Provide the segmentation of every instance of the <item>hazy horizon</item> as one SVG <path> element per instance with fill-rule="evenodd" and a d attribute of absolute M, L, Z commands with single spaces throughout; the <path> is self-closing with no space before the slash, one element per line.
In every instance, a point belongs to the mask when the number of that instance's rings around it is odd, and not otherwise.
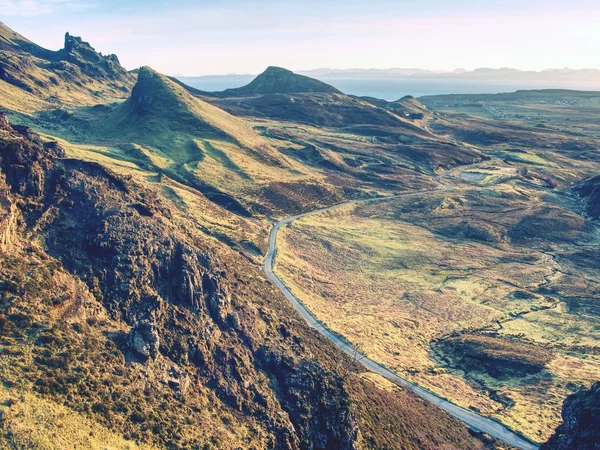
<path fill-rule="evenodd" d="M 311 0 L 300 5 L 288 2 L 225 0 L 218 3 L 158 0 L 118 2 L 114 0 L 0 0 L 0 18 L 8 26 L 35 42 L 50 49 L 61 49 L 65 32 L 82 37 L 102 53 L 116 53 L 124 66 L 131 69 L 147 64 L 162 72 L 188 76 L 259 73 L 271 64 L 297 71 L 321 68 L 344 69 L 361 67 L 379 69 L 415 67 L 431 70 L 443 70 L 510 67 L 522 70 L 542 70 L 550 68 L 600 68 L 597 62 L 590 65 L 590 55 L 600 52 L 600 32 L 595 21 L 600 14 L 600 5 L 590 0 L 574 0 L 567 5 L 558 0 L 531 1 L 524 5 L 514 0 L 500 1 L 465 0 L 449 4 L 440 0 L 430 2 L 378 0 L 370 2 L 333 0 L 324 4 Z"/>
<path fill-rule="evenodd" d="M 530 70 L 511 67 L 477 67 L 470 69 L 465 69 L 460 67 L 449 69 L 414 67 L 383 67 L 379 68 L 371 67 L 356 67 L 338 68 L 326 67 L 296 68 L 292 69 L 285 67 L 285 68 L 299 74 L 323 72 L 340 73 L 356 71 L 372 72 L 390 72 L 390 76 L 395 76 L 391 71 L 422 71 L 424 75 L 446 75 L 467 73 L 471 73 L 480 70 L 492 70 L 496 71 L 507 70 L 516 70 L 522 72 L 540 73 L 565 70 L 574 71 L 596 71 L 600 72 L 600 68 L 585 67 L 574 69 L 570 67 L 549 67 L 537 70 Z M 234 72 L 222 73 L 190 74 L 170 73 L 171 76 L 186 78 L 215 77 L 232 76 L 257 76 L 270 66 L 265 66 L 262 70 L 251 72 Z M 402 77 L 408 75 L 398 75 Z"/>

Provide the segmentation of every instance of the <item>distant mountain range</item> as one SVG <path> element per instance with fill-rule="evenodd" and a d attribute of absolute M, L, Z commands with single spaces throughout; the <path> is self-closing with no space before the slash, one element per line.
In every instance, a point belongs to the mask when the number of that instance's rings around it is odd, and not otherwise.
<path fill-rule="evenodd" d="M 557 69 L 547 69 L 540 71 L 529 71 L 510 68 L 478 68 L 470 71 L 459 68 L 452 71 L 420 69 L 416 68 L 362 69 L 360 68 L 344 69 L 318 68 L 320 69 L 299 70 L 295 73 L 319 79 L 332 79 L 399 78 L 439 78 L 463 80 L 490 80 L 523 81 L 558 82 L 562 81 L 600 83 L 600 69 L 571 69 L 567 68 Z M 253 78 L 256 74 L 245 73 L 247 74 L 234 74 L 191 76 L 175 75 L 175 77 L 182 80 L 209 79 L 226 77 L 232 79 L 245 80 L 249 78 Z"/>
<path fill-rule="evenodd" d="M 600 83 L 600 70 L 594 69 L 586 69 L 576 70 L 566 68 L 562 69 L 548 69 L 541 71 L 526 71 L 510 68 L 493 69 L 489 68 L 478 68 L 472 71 L 457 69 L 453 71 L 437 71 L 413 68 L 367 69 L 330 69 L 325 68 L 297 72 L 301 74 L 322 79 L 333 78 L 358 78 L 362 79 L 367 78 L 442 78 L 455 79 L 523 81 L 555 82 L 559 81 Z"/>

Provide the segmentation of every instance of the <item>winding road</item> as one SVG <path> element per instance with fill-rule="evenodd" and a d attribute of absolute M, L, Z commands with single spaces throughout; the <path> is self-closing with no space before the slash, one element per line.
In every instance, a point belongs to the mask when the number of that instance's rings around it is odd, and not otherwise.
<path fill-rule="evenodd" d="M 281 227 L 301 218 L 335 210 L 350 205 L 362 203 L 386 201 L 395 198 L 413 197 L 436 191 L 434 190 L 424 190 L 370 199 L 349 201 L 328 207 L 315 210 L 283 219 L 275 224 L 270 233 L 268 251 L 262 264 L 262 268 L 266 275 L 280 290 L 306 322 L 342 351 L 355 359 L 366 368 L 409 390 L 430 403 L 440 408 L 464 423 L 470 428 L 476 431 L 485 433 L 514 447 L 524 450 L 537 450 L 538 446 L 514 431 L 495 420 L 478 414 L 472 411 L 459 406 L 407 380 L 363 354 L 357 353 L 356 349 L 330 330 L 314 317 L 304 304 L 298 300 L 274 272 L 277 238 L 278 233 Z M 451 190 L 455 187 L 443 183 L 442 179 L 453 173 L 450 171 L 445 174 L 432 178 L 435 182 L 442 186 L 442 190 Z M 463 170 L 480 165 L 479 163 L 457 168 Z"/>

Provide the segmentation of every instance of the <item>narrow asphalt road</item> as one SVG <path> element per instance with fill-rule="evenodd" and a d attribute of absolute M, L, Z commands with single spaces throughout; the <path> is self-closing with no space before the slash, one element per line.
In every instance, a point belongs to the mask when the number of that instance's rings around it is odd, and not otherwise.
<path fill-rule="evenodd" d="M 280 290 L 307 323 L 310 326 L 318 331 L 337 347 L 349 356 L 354 357 L 366 368 L 386 378 L 411 391 L 432 404 L 437 406 L 464 423 L 470 428 L 476 431 L 485 433 L 510 445 L 523 450 L 537 450 L 538 446 L 507 427 L 496 421 L 454 404 L 421 387 L 408 381 L 397 374 L 362 354 L 358 354 L 354 348 L 335 334 L 312 315 L 310 311 L 297 299 L 274 272 L 277 239 L 277 235 L 281 227 L 301 218 L 335 210 L 342 207 L 359 203 L 378 202 L 396 198 L 417 196 L 432 192 L 434 190 L 426 190 L 372 199 L 350 201 L 286 218 L 276 223 L 270 233 L 268 251 L 263 262 L 262 268 L 266 275 Z M 452 185 L 447 185 L 442 182 L 443 174 L 432 179 L 443 187 L 442 191 L 455 189 Z M 463 166 L 462 169 L 479 165 L 475 164 L 469 166 Z"/>

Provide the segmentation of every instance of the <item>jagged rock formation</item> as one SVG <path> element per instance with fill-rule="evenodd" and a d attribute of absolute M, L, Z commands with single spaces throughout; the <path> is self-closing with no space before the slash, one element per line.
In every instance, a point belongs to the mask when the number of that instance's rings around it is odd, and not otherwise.
<path fill-rule="evenodd" d="M 266 94 L 316 93 L 342 94 L 341 92 L 332 86 L 318 80 L 305 76 L 293 73 L 293 72 L 283 68 L 270 66 L 249 84 L 240 88 L 228 89 L 217 95 L 222 96 L 244 96 Z"/>
<path fill-rule="evenodd" d="M 5 183 L 4 176 L 0 171 L 0 252 L 9 252 L 14 244 L 16 240 L 18 213 L 16 206 L 10 197 L 8 188 Z M 11 129 L 7 117 L 0 113 L 0 138 L 5 138 L 10 133 Z"/>
<path fill-rule="evenodd" d="M 83 41 L 81 37 L 72 36 L 67 32 L 65 36 L 64 48 L 59 53 L 60 59 L 73 64 L 81 68 L 84 73 L 95 78 L 117 79 L 116 80 L 130 77 L 127 71 L 121 65 L 116 55 L 112 54 L 104 56 L 96 51 L 88 42 Z"/>
<path fill-rule="evenodd" d="M 12 247 L 16 239 L 17 217 L 17 209 L 16 207 L 7 194 L 5 186 L 3 182 L 0 186 L 0 252 L 8 252 Z"/>
<path fill-rule="evenodd" d="M 0 23 L 0 81 L 15 87 L 44 100 L 48 99 L 53 100 L 59 99 L 66 103 L 72 102 L 95 103 L 112 98 L 118 98 L 127 94 L 133 86 L 134 77 L 123 68 L 115 55 L 105 56 L 95 51 L 91 45 L 80 38 L 66 34 L 64 48 L 58 51 L 50 51 L 36 45 Z M 16 96 L 21 94 L 16 91 L 10 94 Z M 0 107 L 4 103 L 0 98 Z"/>
<path fill-rule="evenodd" d="M 562 415 L 563 421 L 549 441 L 541 447 L 541 450 L 596 450 L 600 448 L 600 382 L 593 384 L 589 390 L 584 389 L 568 397 L 565 401 L 563 405 Z"/>

